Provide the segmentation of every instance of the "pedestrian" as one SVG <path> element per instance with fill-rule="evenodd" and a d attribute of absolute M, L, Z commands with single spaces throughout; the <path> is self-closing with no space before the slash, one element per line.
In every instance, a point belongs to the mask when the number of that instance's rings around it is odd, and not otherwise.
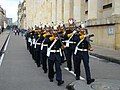
<path fill-rule="evenodd" d="M 20 32 L 20 29 L 19 28 L 16 29 L 17 31 L 18 36 Z"/>
<path fill-rule="evenodd" d="M 13 31 L 15 35 L 17 34 L 17 30 L 15 28 Z"/>

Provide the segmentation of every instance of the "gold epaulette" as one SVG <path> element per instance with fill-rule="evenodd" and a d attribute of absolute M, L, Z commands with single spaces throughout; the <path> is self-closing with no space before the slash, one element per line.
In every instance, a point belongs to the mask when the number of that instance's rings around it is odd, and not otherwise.
<path fill-rule="evenodd" d="M 43 34 L 44 39 L 47 35 L 48 34 Z"/>
<path fill-rule="evenodd" d="M 52 41 L 56 38 L 53 36 L 49 38 L 50 40 L 51 41 Z"/>
<path fill-rule="evenodd" d="M 84 37 L 84 35 L 79 36 L 80 39 L 83 39 Z"/>
<path fill-rule="evenodd" d="M 71 34 L 67 34 L 67 37 L 69 37 L 73 34 L 69 33 Z"/>
<path fill-rule="evenodd" d="M 37 36 L 40 37 L 40 35 Z"/>

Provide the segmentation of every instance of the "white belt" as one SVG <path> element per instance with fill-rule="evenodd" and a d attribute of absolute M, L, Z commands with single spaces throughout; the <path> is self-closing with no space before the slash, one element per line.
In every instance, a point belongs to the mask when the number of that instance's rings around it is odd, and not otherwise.
<path fill-rule="evenodd" d="M 43 46 L 48 46 L 48 44 L 43 44 Z"/>
<path fill-rule="evenodd" d="M 83 51 L 89 51 L 86 49 L 79 49 L 79 48 L 76 50 Z"/>
<path fill-rule="evenodd" d="M 50 52 L 55 52 L 53 53 L 57 52 L 60 52 L 60 50 L 50 50 Z"/>
<path fill-rule="evenodd" d="M 49 47 L 47 50 L 47 54 L 48 58 L 50 55 L 50 51 L 52 53 L 53 52 L 54 53 L 59 52 L 61 57 L 62 55 L 61 47 L 59 50 L 49 50 Z"/>
<path fill-rule="evenodd" d="M 76 43 L 76 42 L 65 40 L 67 41 L 63 41 L 61 42 L 72 43 Z"/>
<path fill-rule="evenodd" d="M 69 43 L 75 44 L 76 42 L 69 41 Z"/>
<path fill-rule="evenodd" d="M 37 45 L 41 45 L 41 43 L 36 43 Z"/>
<path fill-rule="evenodd" d="M 35 43 L 34 46 L 35 49 L 37 45 L 41 45 L 41 43 Z"/>

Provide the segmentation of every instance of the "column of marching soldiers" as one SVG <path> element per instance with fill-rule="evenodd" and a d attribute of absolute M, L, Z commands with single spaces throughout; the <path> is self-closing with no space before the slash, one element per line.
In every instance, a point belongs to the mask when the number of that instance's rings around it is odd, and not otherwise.
<path fill-rule="evenodd" d="M 31 54 L 33 59 L 38 67 L 42 67 L 42 68 L 45 74 L 46 73 L 48 72 L 48 77 L 51 83 L 52 82 L 53 82 L 55 74 L 56 76 L 56 80 L 58 81 L 57 85 L 59 86 L 63 84 L 64 82 L 64 80 L 62 78 L 62 74 L 61 67 L 62 63 L 67 62 L 67 66 L 69 71 L 73 70 L 72 69 L 72 66 L 74 66 L 74 72 L 76 76 L 75 77 L 76 80 L 80 80 L 80 64 L 82 59 L 85 68 L 86 78 L 87 84 L 90 84 L 96 80 L 94 79 L 92 79 L 91 76 L 89 64 L 89 55 L 88 51 L 91 50 L 92 50 L 92 48 L 90 44 L 90 37 L 95 36 L 92 34 L 93 35 L 89 35 L 87 29 L 82 27 L 80 26 L 82 25 L 76 26 L 74 20 L 75 19 L 69 19 L 68 22 L 69 22 L 69 26 L 67 27 L 63 24 L 52 26 L 45 25 L 41 27 L 36 27 L 35 30 L 28 30 L 28 31 L 25 36 L 26 38 L 27 49 L 28 49 Z"/>

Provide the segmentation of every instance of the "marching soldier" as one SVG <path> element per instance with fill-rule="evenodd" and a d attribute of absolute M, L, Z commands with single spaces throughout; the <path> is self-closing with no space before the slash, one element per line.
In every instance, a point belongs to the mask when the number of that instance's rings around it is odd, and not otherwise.
<path fill-rule="evenodd" d="M 41 51 L 40 49 L 41 45 L 41 39 L 40 35 L 41 37 L 40 32 L 42 31 L 38 30 L 37 31 L 35 37 L 36 40 L 35 41 L 34 49 L 35 53 L 35 61 L 37 65 L 37 67 L 40 67 L 41 63 L 41 59 L 40 55 Z"/>
<path fill-rule="evenodd" d="M 48 37 L 48 47 L 47 51 L 48 61 L 48 76 L 50 80 L 50 82 L 53 82 L 54 74 L 55 74 L 54 69 L 54 63 L 55 65 L 56 75 L 56 79 L 58 82 L 57 86 L 58 85 L 59 86 L 65 82 L 62 80 L 62 75 L 61 66 L 60 68 L 61 64 L 62 55 L 61 48 L 62 46 L 60 41 L 58 37 L 57 36 L 57 30 L 56 32 L 57 28 L 54 28 L 54 30 L 52 35 L 49 39 Z"/>
<path fill-rule="evenodd" d="M 46 27 L 46 28 L 42 34 L 40 35 L 44 38 L 43 39 L 41 43 L 41 58 L 42 64 L 42 68 L 44 71 L 44 73 L 47 73 L 47 51 L 48 45 L 47 40 L 49 36 L 48 34 L 49 32 L 50 27 Z"/>
<path fill-rule="evenodd" d="M 33 34 L 34 36 L 34 31 L 32 31 L 31 30 L 29 39 L 30 45 L 30 50 L 29 50 L 31 55 L 33 56 L 33 36 L 34 38 Z"/>
<path fill-rule="evenodd" d="M 31 42 L 30 37 L 30 33 L 29 28 L 26 34 L 25 33 L 25 37 L 27 48 L 28 51 L 30 48 L 30 40 Z"/>
<path fill-rule="evenodd" d="M 89 43 L 86 39 L 86 37 L 90 37 L 90 34 L 89 36 L 87 35 L 86 34 L 85 29 L 81 29 L 79 33 L 79 34 L 74 37 L 75 39 L 74 40 L 76 43 L 76 45 L 73 58 L 74 63 L 74 67 L 76 76 L 76 80 L 79 80 L 80 78 L 80 68 L 81 60 L 83 60 L 83 62 L 85 69 L 86 76 L 87 84 L 89 84 L 95 81 L 95 79 L 91 79 L 91 76 L 89 64 L 89 56 L 88 51 L 89 47 Z"/>
<path fill-rule="evenodd" d="M 66 43 L 65 47 L 66 45 L 65 52 L 65 53 L 67 61 L 67 66 L 70 72 L 72 69 L 72 57 L 74 52 L 73 52 L 75 48 L 74 49 L 75 45 L 75 41 L 74 43 L 73 40 L 72 40 L 75 33 L 75 29 L 74 31 L 75 27 L 75 26 L 73 18 L 71 18 L 67 21 L 69 21 L 69 26 L 67 31 L 66 29 L 66 32 L 64 36 L 64 42 Z"/>
<path fill-rule="evenodd" d="M 60 26 L 59 24 L 57 28 L 58 30 L 58 35 L 60 39 L 62 45 L 65 47 L 64 42 L 64 38 L 65 30 L 63 24 L 61 22 Z M 63 48 L 62 51 L 62 62 L 63 64 L 66 60 L 66 58 L 65 53 Z"/>
<path fill-rule="evenodd" d="M 31 46 L 31 50 L 32 58 L 35 60 L 36 60 L 35 54 L 35 50 L 34 46 L 35 48 L 35 43 L 37 36 L 36 32 L 35 31 L 34 29 L 32 32 L 32 38 L 31 36 L 32 41 Z M 35 61 L 35 62 L 36 62 L 37 61 Z"/>

